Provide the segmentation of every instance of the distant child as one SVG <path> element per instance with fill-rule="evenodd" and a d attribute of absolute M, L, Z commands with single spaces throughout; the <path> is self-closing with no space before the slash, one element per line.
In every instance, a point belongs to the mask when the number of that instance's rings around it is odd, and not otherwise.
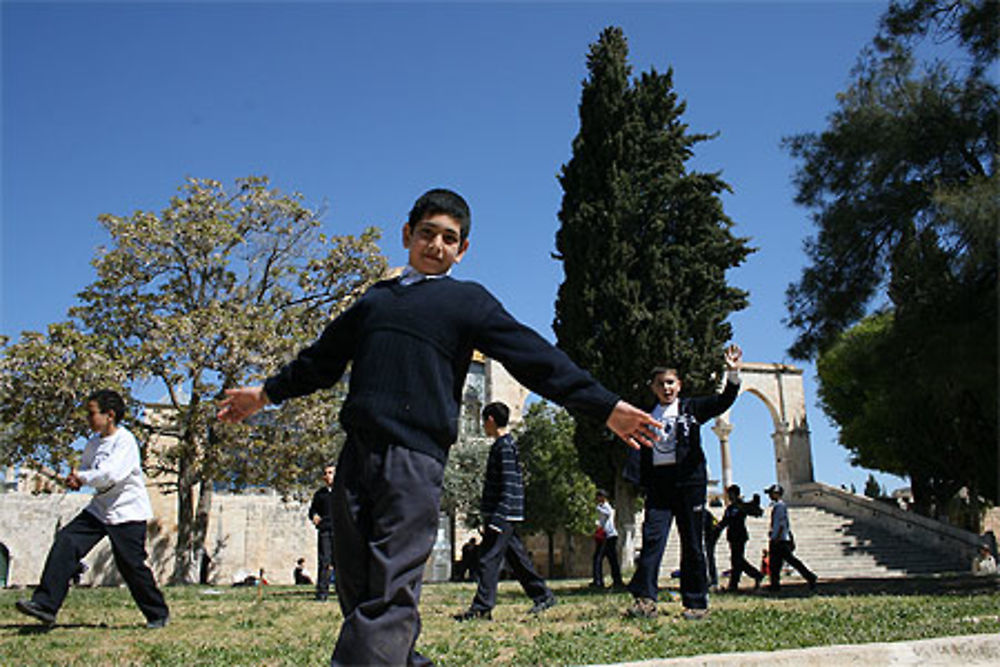
<path fill-rule="evenodd" d="M 504 562 L 533 603 L 529 613 L 538 614 L 553 606 L 556 601 L 554 594 L 536 570 L 516 530 L 516 525 L 524 520 L 524 504 L 525 498 L 523 476 L 516 442 L 508 431 L 509 409 L 503 402 L 493 402 L 484 407 L 482 414 L 485 433 L 495 439 L 488 455 L 480 511 L 484 526 L 484 537 L 479 557 L 477 575 L 478 587 L 470 607 L 466 611 L 455 616 L 456 620 L 491 619 L 491 612 L 495 605 L 501 566 Z"/>
<path fill-rule="evenodd" d="M 324 467 L 323 476 L 323 484 L 314 494 L 307 513 L 317 532 L 317 576 L 315 598 L 318 601 L 324 602 L 328 600 L 331 577 L 333 570 L 333 511 L 334 503 L 333 484 L 335 473 L 335 466 L 331 464 Z"/>
<path fill-rule="evenodd" d="M 641 550 L 636 570 L 628 586 L 635 602 L 626 612 L 628 616 L 655 617 L 658 575 L 672 520 L 676 522 L 681 543 L 681 593 L 684 619 L 699 620 L 707 614 L 709 582 L 705 552 L 704 530 L 707 494 L 707 477 L 706 458 L 701 445 L 700 425 L 728 410 L 738 396 L 742 350 L 732 344 L 725 352 L 725 363 L 728 370 L 726 385 L 721 393 L 704 397 L 680 398 L 681 380 L 677 370 L 663 367 L 653 368 L 649 384 L 658 401 L 650 416 L 664 424 L 653 447 L 639 451 L 639 481 L 645 492 L 645 503 Z"/>
<path fill-rule="evenodd" d="M 746 525 L 746 518 L 750 516 L 759 517 L 763 515 L 759 495 L 754 494 L 752 502 L 745 502 L 741 496 L 741 488 L 734 483 L 727 488 L 727 506 L 722 520 L 715 530 L 720 533 L 725 530 L 730 547 L 731 561 L 731 570 L 728 590 L 737 591 L 742 573 L 746 573 L 755 580 L 754 589 L 758 588 L 765 575 L 746 560 L 745 553 L 746 544 L 749 540 L 749 534 Z"/>
<path fill-rule="evenodd" d="M 418 605 L 424 565 L 435 541 L 444 467 L 450 446 L 456 441 L 463 386 L 474 349 L 499 361 L 528 389 L 559 404 L 602 421 L 633 448 L 651 444 L 648 427 L 657 424 L 648 414 L 620 400 L 534 331 L 517 322 L 489 292 L 477 283 L 454 280 L 448 273 L 468 251 L 471 216 L 465 200 L 450 190 L 434 189 L 418 198 L 402 228 L 403 245 L 408 251 L 408 265 L 400 277 L 378 282 L 325 328 L 318 340 L 260 386 L 227 390 L 218 418 L 238 422 L 267 406 L 335 385 L 351 362 L 349 388 L 339 419 L 348 436 L 337 466 L 334 487 L 334 558 L 338 596 L 344 618 L 332 659 L 332 664 L 429 664 L 414 648 L 420 629 Z"/>
<path fill-rule="evenodd" d="M 300 557 L 296 562 L 296 566 L 293 570 L 293 579 L 295 585 L 310 585 L 313 583 L 311 578 L 305 568 L 305 559 Z"/>
<path fill-rule="evenodd" d="M 84 447 L 80 469 L 71 471 L 65 482 L 68 489 L 77 490 L 84 486 L 94 487 L 97 491 L 90 503 L 71 521 L 58 532 L 47 557 L 41 579 L 30 600 L 20 600 L 15 604 L 18 610 L 49 625 L 53 624 L 67 594 L 71 580 L 80 567 L 81 561 L 103 537 L 109 538 L 115 563 L 133 598 L 146 618 L 147 629 L 163 628 L 168 623 L 169 609 L 148 565 L 145 544 L 147 522 L 153 515 L 142 471 L 138 445 L 133 435 L 120 423 L 125 414 L 125 402 L 116 391 L 101 390 L 89 395 L 86 404 L 88 425 L 93 434 Z"/>
<path fill-rule="evenodd" d="M 794 555 L 795 546 L 790 526 L 787 507 L 783 499 L 784 488 L 779 484 L 773 484 L 764 491 L 772 501 L 769 537 L 769 575 L 770 583 L 767 589 L 773 592 L 780 591 L 780 580 L 783 566 L 787 564 L 796 569 L 807 582 L 810 590 L 816 588 L 817 576 L 807 566 Z"/>
<path fill-rule="evenodd" d="M 615 511 L 609 501 L 607 491 L 599 488 L 595 495 L 597 514 L 597 534 L 602 539 L 595 539 L 595 551 L 593 555 L 592 578 L 592 587 L 604 589 L 603 562 L 607 558 L 611 570 L 612 584 L 613 588 L 624 588 L 618 555 L 618 534 L 615 524 Z"/>

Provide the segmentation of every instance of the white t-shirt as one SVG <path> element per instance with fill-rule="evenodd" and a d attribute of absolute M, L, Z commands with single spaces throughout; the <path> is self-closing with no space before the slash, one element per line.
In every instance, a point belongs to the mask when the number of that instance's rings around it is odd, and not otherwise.
<path fill-rule="evenodd" d="M 84 449 L 77 475 L 85 485 L 95 488 L 96 493 L 86 509 L 104 524 L 117 524 L 132 521 L 147 521 L 153 516 L 141 466 L 138 445 L 132 433 L 119 425 L 114 433 L 106 437 L 95 434 L 88 441 Z"/>
<path fill-rule="evenodd" d="M 652 418 L 664 424 L 664 428 L 657 430 L 657 439 L 653 445 L 652 458 L 654 466 L 676 464 L 677 431 L 679 411 L 679 400 L 675 400 L 668 405 L 656 404 L 651 413 Z"/>
<path fill-rule="evenodd" d="M 597 505 L 597 510 L 599 515 L 598 524 L 605 532 L 606 537 L 616 537 L 618 534 L 615 527 L 614 520 L 615 512 L 613 508 L 607 500 L 602 503 Z"/>

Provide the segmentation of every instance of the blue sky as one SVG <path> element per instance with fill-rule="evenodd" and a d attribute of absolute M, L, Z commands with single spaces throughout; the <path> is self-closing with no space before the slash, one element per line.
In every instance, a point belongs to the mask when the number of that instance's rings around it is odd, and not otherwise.
<path fill-rule="evenodd" d="M 816 479 L 863 488 L 868 471 L 850 467 L 832 426 L 816 405 L 815 370 L 786 356 L 794 333 L 783 326 L 785 290 L 803 268 L 802 242 L 812 231 L 809 212 L 792 204 L 794 161 L 779 147 L 782 136 L 823 129 L 859 51 L 873 37 L 885 2 L 795 2 L 495 3 L 210 2 L 206 3 L 2 2 L 2 206 L 0 210 L 0 333 L 13 337 L 63 319 L 77 292 L 95 278 L 89 261 L 106 237 L 95 219 L 102 213 L 126 215 L 137 209 L 160 210 L 188 175 L 230 182 L 241 175 L 264 174 L 282 189 L 302 192 L 310 204 L 329 208 L 324 220 L 328 233 L 356 233 L 370 224 L 384 229 L 382 248 L 395 266 L 405 261 L 398 230 L 413 199 L 429 187 L 444 186 L 463 192 L 473 208 L 472 246 L 455 276 L 483 282 L 520 318 L 549 338 L 562 266 L 551 258 L 562 192 L 555 177 L 570 155 L 588 47 L 607 25 L 621 25 L 629 41 L 633 72 L 673 68 L 675 89 L 688 105 L 684 118 L 693 132 L 719 134 L 699 147 L 688 168 L 721 172 L 734 191 L 723 199 L 727 213 L 758 250 L 729 280 L 750 292 L 750 307 L 731 318 L 746 359 L 804 366 Z M 773 428 L 763 403 L 745 395 L 732 410 L 735 481 L 754 491 L 774 481 Z M 711 469 L 719 471 L 717 440 L 706 431 Z M 876 475 L 891 490 L 905 483 L 892 476 Z"/>

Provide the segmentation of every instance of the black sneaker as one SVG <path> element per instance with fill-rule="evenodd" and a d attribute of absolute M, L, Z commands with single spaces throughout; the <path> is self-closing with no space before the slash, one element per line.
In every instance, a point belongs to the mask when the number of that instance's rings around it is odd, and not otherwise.
<path fill-rule="evenodd" d="M 556 599 L 554 595 L 551 595 L 541 600 L 537 601 L 529 611 L 530 614 L 536 615 L 541 613 L 550 608 L 556 604 Z"/>
<path fill-rule="evenodd" d="M 462 622 L 473 620 L 484 620 L 488 621 L 492 620 L 491 610 L 473 609 L 471 608 L 463 612 L 452 617 L 457 621 Z"/>
<path fill-rule="evenodd" d="M 168 625 L 169 621 L 169 616 L 165 616 L 160 618 L 148 620 L 146 626 L 147 629 L 160 629 L 164 628 Z"/>
<path fill-rule="evenodd" d="M 57 615 L 44 609 L 32 600 L 18 600 L 15 606 L 19 611 L 36 619 L 47 625 L 53 625 Z"/>

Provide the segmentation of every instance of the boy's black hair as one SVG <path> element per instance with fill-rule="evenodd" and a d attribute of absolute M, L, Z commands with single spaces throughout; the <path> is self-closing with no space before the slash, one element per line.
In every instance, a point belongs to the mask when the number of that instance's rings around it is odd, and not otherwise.
<path fill-rule="evenodd" d="M 114 421 L 116 425 L 124 418 L 126 411 L 126 406 L 124 400 L 118 392 L 108 389 L 102 389 L 91 393 L 87 398 L 87 402 L 94 401 L 98 406 L 101 413 L 114 412 Z"/>
<path fill-rule="evenodd" d="M 605 498 L 609 498 L 608 492 L 602 488 L 598 488 L 595 493 L 595 496 L 601 496 Z"/>
<path fill-rule="evenodd" d="M 493 402 L 483 407 L 482 416 L 484 421 L 492 416 L 494 422 L 498 427 L 503 428 L 507 426 L 509 422 L 509 417 L 510 411 L 507 405 L 501 402 Z"/>
<path fill-rule="evenodd" d="M 673 374 L 679 381 L 681 378 L 680 372 L 675 367 L 657 366 L 652 368 L 649 374 L 649 382 L 652 383 L 660 373 L 668 373 Z"/>
<path fill-rule="evenodd" d="M 417 199 L 409 213 L 408 224 L 411 230 L 422 220 L 429 216 L 443 214 L 450 216 L 459 223 L 461 239 L 464 240 L 468 238 L 471 226 L 471 213 L 467 202 L 458 194 L 450 190 L 442 188 L 436 188 L 426 192 Z"/>

